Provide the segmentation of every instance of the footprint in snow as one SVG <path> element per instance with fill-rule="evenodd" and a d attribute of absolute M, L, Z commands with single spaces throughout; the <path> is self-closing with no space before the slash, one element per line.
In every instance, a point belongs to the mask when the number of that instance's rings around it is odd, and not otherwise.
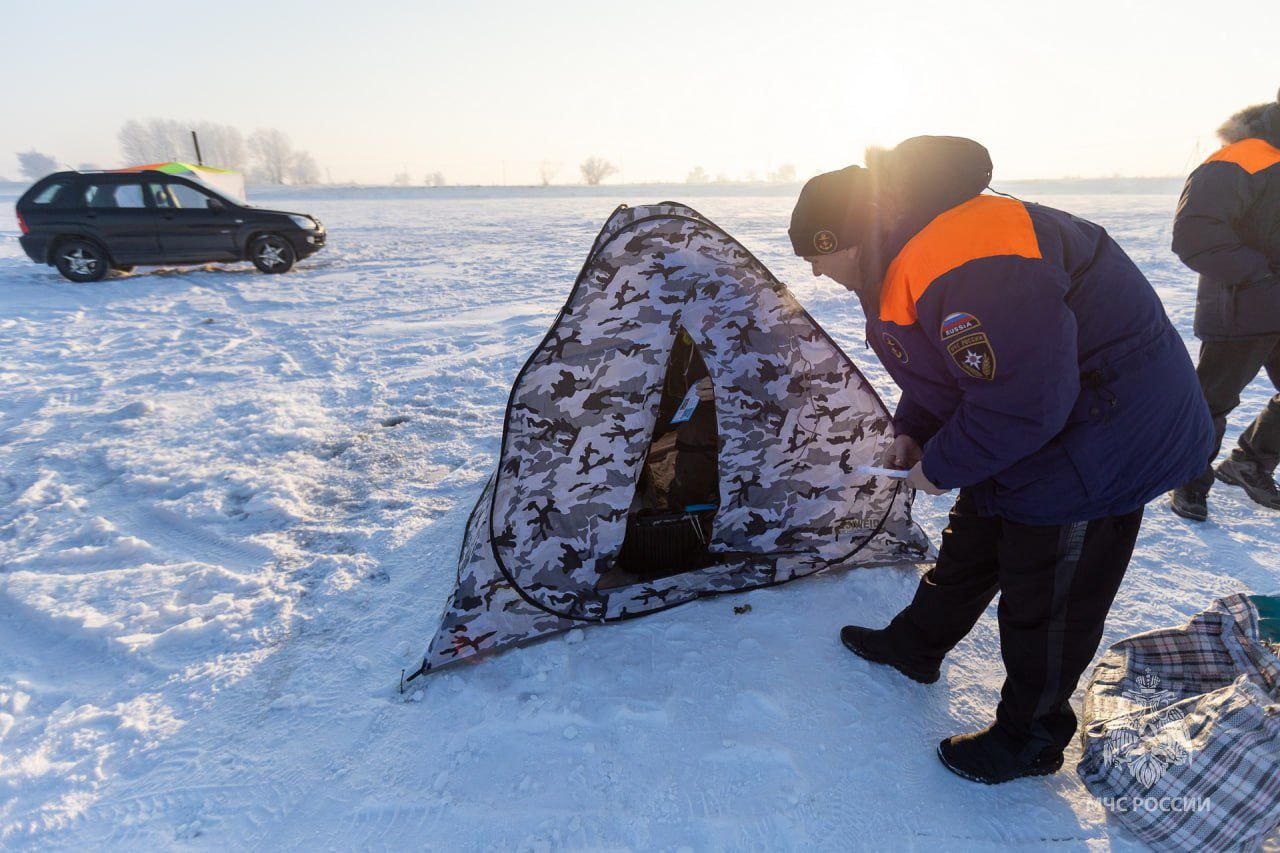
<path fill-rule="evenodd" d="M 112 413 L 110 417 L 116 420 L 131 420 L 138 419 L 154 412 L 156 407 L 152 401 L 148 400 L 140 400 L 124 406 Z"/>
<path fill-rule="evenodd" d="M 352 447 L 352 442 L 348 441 L 339 441 L 322 446 L 314 452 L 318 459 L 329 460 L 334 459 L 340 456 Z"/>
<path fill-rule="evenodd" d="M 410 420 L 410 416 L 400 415 L 399 415 L 386 418 L 381 421 L 381 426 L 385 428 L 394 427 L 405 423 Z"/>

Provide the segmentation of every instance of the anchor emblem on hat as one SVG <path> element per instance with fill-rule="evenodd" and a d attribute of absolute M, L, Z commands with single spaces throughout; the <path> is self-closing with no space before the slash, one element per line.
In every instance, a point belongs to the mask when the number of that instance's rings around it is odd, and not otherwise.
<path fill-rule="evenodd" d="M 832 231 L 824 229 L 817 232 L 814 238 L 814 245 L 817 251 L 822 254 L 829 254 L 836 250 L 838 243 L 836 236 Z"/>

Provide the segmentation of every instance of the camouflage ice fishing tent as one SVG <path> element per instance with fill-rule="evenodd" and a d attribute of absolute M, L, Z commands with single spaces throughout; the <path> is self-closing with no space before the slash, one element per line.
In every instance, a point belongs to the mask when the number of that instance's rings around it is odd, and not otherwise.
<path fill-rule="evenodd" d="M 890 419 L 882 402 L 848 358 L 775 277 L 734 239 L 687 206 L 664 204 L 615 210 L 596 239 L 565 305 L 515 380 L 508 404 L 498 465 L 469 518 L 459 559 L 457 586 L 419 672 L 579 625 L 616 621 L 662 610 L 702 596 L 772 585 L 827 569 L 915 560 L 928 543 L 910 517 L 911 493 L 893 481 L 857 474 L 856 464 L 873 464 L 892 439 Z M 699 404 L 713 421 L 710 458 L 712 500 L 697 507 L 664 507 L 677 535 L 696 535 L 707 557 L 686 566 L 645 565 L 628 571 L 619 557 L 653 509 L 644 479 L 663 476 L 653 470 L 666 418 L 666 390 L 695 357 L 714 387 L 714 401 Z"/>

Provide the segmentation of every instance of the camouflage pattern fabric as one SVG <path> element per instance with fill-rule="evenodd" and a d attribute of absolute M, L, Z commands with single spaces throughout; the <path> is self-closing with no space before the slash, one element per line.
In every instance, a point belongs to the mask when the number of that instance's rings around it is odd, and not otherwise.
<path fill-rule="evenodd" d="M 738 242 L 687 206 L 667 203 L 616 210 L 597 237 L 567 303 L 513 384 L 498 465 L 469 519 L 459 562 L 457 587 L 424 660 L 423 671 L 582 624 L 639 616 L 707 595 L 774 584 L 830 568 L 914 561 L 927 551 L 929 541 L 911 519 L 911 492 L 897 483 L 855 473 L 856 464 L 874 464 L 894 437 L 888 412 L 864 377 L 780 282 Z M 668 358 L 681 328 L 692 337 L 714 381 L 721 500 L 709 549 L 720 557 L 714 566 L 650 582 L 603 590 L 598 583 L 618 554 L 656 420 Z"/>

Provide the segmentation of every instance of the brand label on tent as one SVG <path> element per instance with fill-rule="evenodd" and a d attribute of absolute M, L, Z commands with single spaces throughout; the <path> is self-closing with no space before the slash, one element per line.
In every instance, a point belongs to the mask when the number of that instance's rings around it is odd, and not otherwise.
<path fill-rule="evenodd" d="M 672 425 L 686 422 L 692 417 L 699 402 L 698 391 L 696 383 L 689 388 L 670 422 Z"/>

